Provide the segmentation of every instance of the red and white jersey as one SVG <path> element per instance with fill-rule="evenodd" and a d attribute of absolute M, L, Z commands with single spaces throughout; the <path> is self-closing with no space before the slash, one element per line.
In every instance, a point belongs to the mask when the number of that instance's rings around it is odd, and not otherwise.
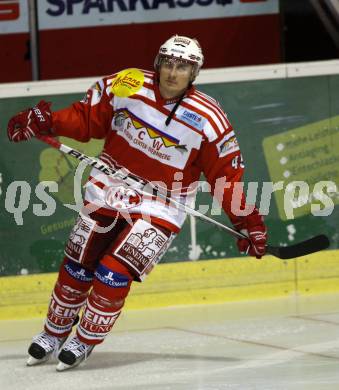
<path fill-rule="evenodd" d="M 56 134 L 87 142 L 92 138 L 105 139 L 104 147 L 99 159 L 114 167 L 124 167 L 133 174 L 150 182 L 161 182 L 176 200 L 183 201 L 189 196 L 195 195 L 196 184 L 203 172 L 213 191 L 217 178 L 224 178 L 231 183 L 240 181 L 243 173 L 243 164 L 238 144 L 232 127 L 217 101 L 192 87 L 186 93 L 169 124 L 165 123 L 177 100 L 165 100 L 160 95 L 156 72 L 142 71 L 144 75 L 144 83 L 139 91 L 128 97 L 119 97 L 113 94 L 111 86 L 117 74 L 102 78 L 88 90 L 85 98 L 65 109 L 52 113 L 53 129 Z M 132 201 L 128 211 L 132 218 L 147 214 L 158 223 L 177 232 L 185 220 L 185 212 L 172 211 L 164 202 L 150 196 L 138 201 Z M 85 201 L 99 206 L 98 212 L 115 215 L 116 211 L 108 200 L 112 194 L 112 181 L 93 167 L 85 195 Z M 222 207 L 232 220 L 231 206 L 232 186 L 224 189 Z"/>

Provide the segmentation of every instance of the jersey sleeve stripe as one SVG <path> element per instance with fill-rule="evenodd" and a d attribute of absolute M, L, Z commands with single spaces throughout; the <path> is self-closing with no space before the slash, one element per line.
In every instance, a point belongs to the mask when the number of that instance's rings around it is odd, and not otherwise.
<path fill-rule="evenodd" d="M 208 95 L 198 90 L 195 90 L 195 94 L 199 96 L 205 100 L 210 102 L 212 104 L 218 106 L 218 102 L 215 99 Z"/>
<path fill-rule="evenodd" d="M 218 119 L 223 125 L 226 132 L 231 126 L 224 112 L 215 104 L 210 103 L 207 99 L 204 99 L 200 96 L 191 96 L 192 100 L 193 100 L 197 101 L 211 110 L 218 118 Z"/>
<path fill-rule="evenodd" d="M 144 73 L 145 76 L 149 78 L 153 78 L 155 73 L 155 72 L 150 71 L 142 69 L 139 69 L 140 71 Z"/>
<path fill-rule="evenodd" d="M 200 109 L 195 104 L 194 106 L 188 103 L 189 102 L 182 101 L 181 104 L 182 106 L 187 108 L 191 110 L 196 112 L 208 120 L 212 127 L 214 132 L 215 132 L 216 137 L 220 136 L 223 133 L 219 130 L 218 126 L 213 118 L 207 112 Z"/>
<path fill-rule="evenodd" d="M 227 116 L 222 109 L 217 101 L 211 97 L 201 92 L 196 90 L 195 96 L 199 97 L 206 102 L 209 102 L 214 109 L 218 111 L 221 115 L 221 116 L 225 117 L 228 124 L 229 124 L 229 122 L 227 118 Z"/>
<path fill-rule="evenodd" d="M 202 110 L 206 110 L 214 120 L 218 127 L 221 133 L 224 133 L 229 131 L 233 128 L 227 119 L 226 115 L 221 111 L 221 115 L 215 108 L 217 106 L 211 106 L 207 103 L 201 100 L 198 97 L 194 96 L 190 96 L 191 100 L 196 104 L 200 105 Z"/>

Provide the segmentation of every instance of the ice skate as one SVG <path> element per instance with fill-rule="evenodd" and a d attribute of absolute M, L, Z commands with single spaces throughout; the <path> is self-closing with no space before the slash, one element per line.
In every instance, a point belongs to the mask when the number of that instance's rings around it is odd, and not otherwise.
<path fill-rule="evenodd" d="M 77 366 L 83 361 L 87 359 L 92 351 L 95 345 L 91 345 L 84 343 L 79 340 L 77 336 L 73 336 L 65 345 L 61 350 L 58 356 L 59 362 L 56 368 L 58 372 L 59 371 L 63 371 Z"/>
<path fill-rule="evenodd" d="M 27 361 L 27 365 L 31 366 L 43 363 L 50 359 L 54 355 L 55 356 L 64 343 L 68 337 L 59 338 L 51 335 L 44 331 L 34 337 L 32 342 L 28 350 L 29 357 Z"/>

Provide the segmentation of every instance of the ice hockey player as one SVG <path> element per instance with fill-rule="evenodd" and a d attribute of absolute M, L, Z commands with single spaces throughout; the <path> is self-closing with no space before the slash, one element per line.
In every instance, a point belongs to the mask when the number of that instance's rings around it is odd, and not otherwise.
<path fill-rule="evenodd" d="M 242 181 L 244 166 L 234 131 L 225 114 L 216 100 L 196 89 L 193 84 L 204 61 L 202 50 L 196 39 L 175 35 L 162 44 L 154 62 L 155 71 L 146 71 L 134 68 L 127 69 L 99 80 L 88 91 L 83 99 L 62 110 L 52 112 L 50 104 L 43 101 L 11 118 L 8 124 L 8 136 L 11 142 L 25 141 L 39 135 L 64 136 L 86 143 L 92 138 L 105 140 L 100 159 L 116 169 L 124 168 L 141 181 L 160 182 L 174 200 L 185 202 L 195 196 L 196 186 L 202 171 L 210 185 L 212 194 L 222 189 L 220 200 L 224 211 L 238 230 L 247 231 L 250 240 L 240 239 L 237 243 L 240 251 L 259 258 L 265 254 L 267 231 L 262 218 L 255 206 L 245 205 L 251 212 L 247 215 L 237 215 L 232 208 L 233 184 Z M 35 337 L 29 348 L 28 366 L 46 362 L 54 353 L 59 361 L 56 370 L 61 371 L 78 365 L 89 356 L 95 346 L 103 342 L 119 316 L 133 281 L 142 282 L 168 248 L 184 223 L 185 213 L 176 209 L 156 195 L 140 196 L 137 186 L 131 189 L 93 168 L 85 191 L 84 208 L 80 213 L 65 248 L 65 254 L 51 298 L 43 331 Z M 72 325 L 79 314 L 80 318 L 75 334 L 71 337 Z M 246 205 L 241 193 L 236 195 L 241 204 Z"/>

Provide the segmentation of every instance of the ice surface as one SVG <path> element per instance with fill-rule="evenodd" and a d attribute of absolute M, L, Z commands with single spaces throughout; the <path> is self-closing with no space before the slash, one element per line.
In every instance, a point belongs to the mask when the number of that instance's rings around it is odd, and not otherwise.
<path fill-rule="evenodd" d="M 26 367 L 26 350 L 32 336 L 41 330 L 42 320 L 16 321 L 0 321 L 0 389 L 5 390 L 75 389 L 82 390 L 108 389 L 169 390 L 219 390 L 223 389 L 248 390 L 339 389 L 339 296 L 324 296 L 296 299 L 273 300 L 215 305 L 181 307 L 152 310 L 129 311 L 124 314 L 106 341 L 95 349 L 87 362 L 76 369 L 60 373 L 55 371 L 56 361 L 51 361 L 42 366 Z"/>

